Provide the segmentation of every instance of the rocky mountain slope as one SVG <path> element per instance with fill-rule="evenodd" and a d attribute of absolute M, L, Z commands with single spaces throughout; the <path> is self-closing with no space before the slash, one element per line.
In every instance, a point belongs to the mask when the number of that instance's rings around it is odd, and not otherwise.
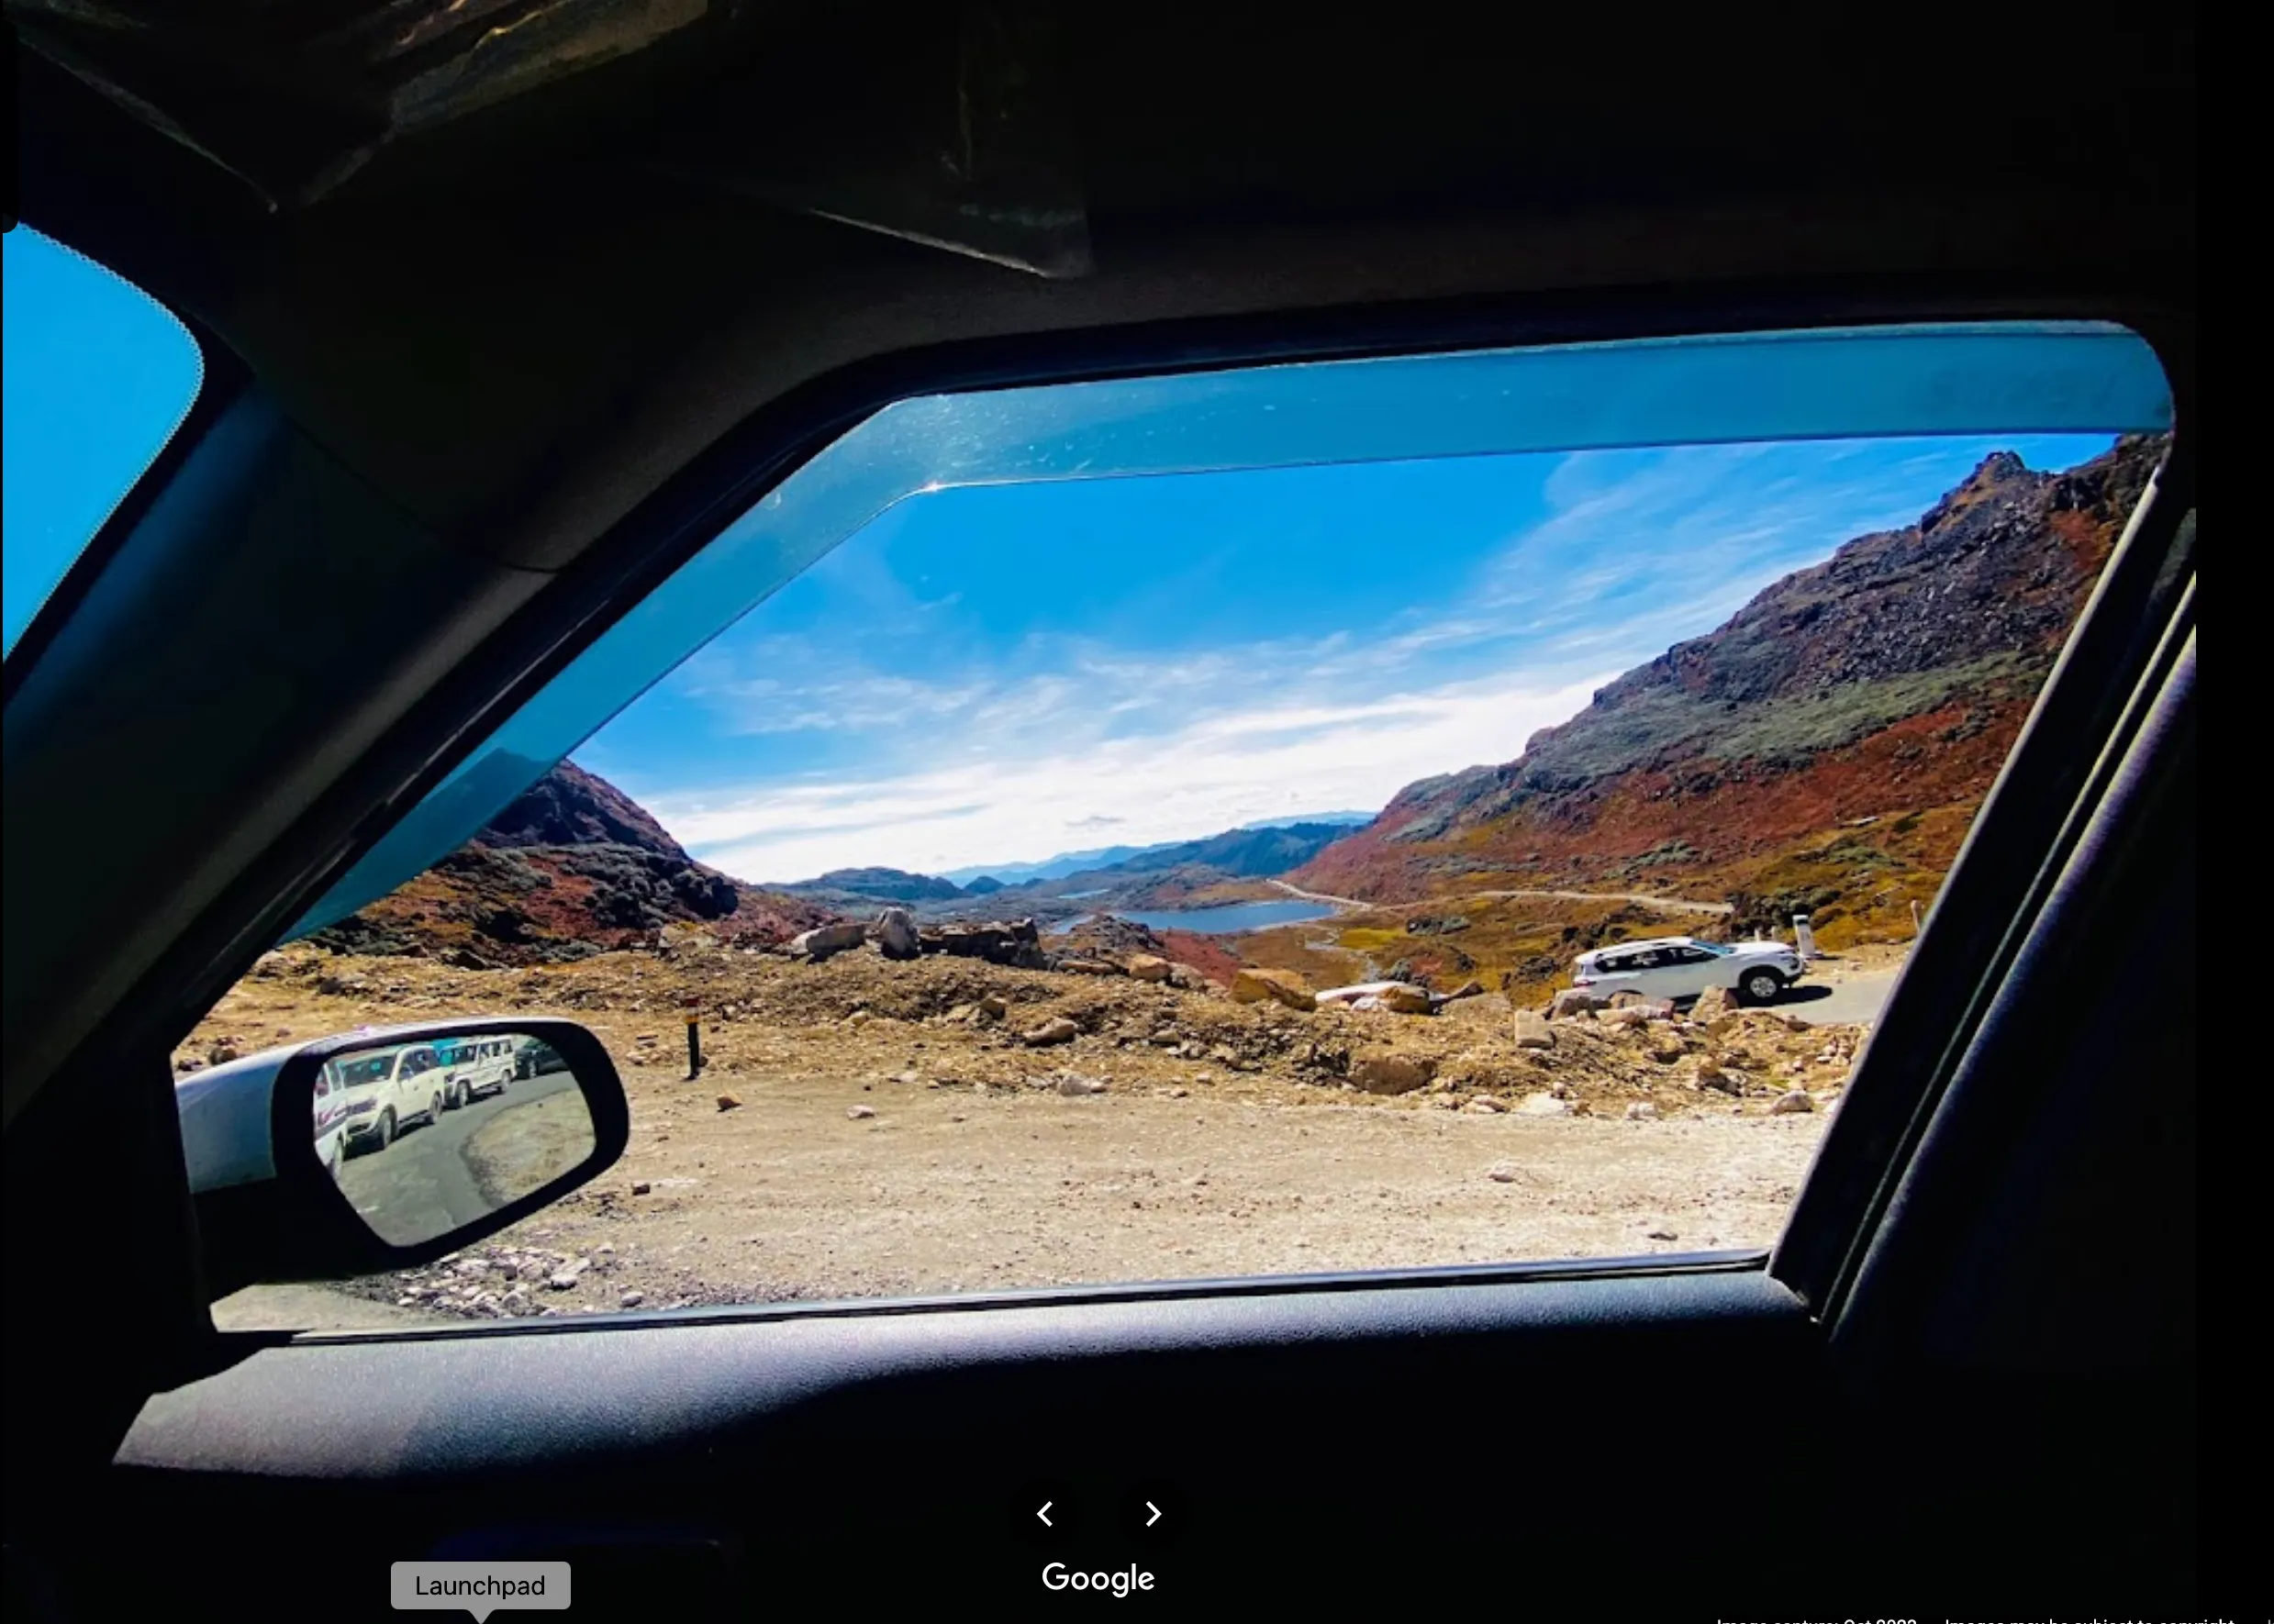
<path fill-rule="evenodd" d="M 385 897 L 311 939 L 337 951 L 445 957 L 468 964 L 559 962 L 646 940 L 669 924 L 692 924 L 732 940 L 768 946 L 838 916 L 818 901 L 749 886 L 692 859 L 650 814 L 606 781 L 564 762 L 499 813 L 474 840 Z"/>
<path fill-rule="evenodd" d="M 1389 904 L 1503 887 L 1613 888 L 1735 903 L 1734 929 L 1760 928 L 1809 910 L 1825 944 L 1910 932 L 1910 904 L 1929 905 L 2101 568 L 2164 450 L 2162 437 L 2128 437 L 2101 457 L 2060 473 L 2030 471 L 2012 453 L 1994 453 L 1911 527 L 1851 539 L 1823 563 L 1777 581 L 1714 632 L 1678 646 L 1605 686 L 1577 717 L 1533 735 L 1517 759 L 1409 784 L 1370 826 L 1328 848 L 1290 877 L 1305 887 Z"/>

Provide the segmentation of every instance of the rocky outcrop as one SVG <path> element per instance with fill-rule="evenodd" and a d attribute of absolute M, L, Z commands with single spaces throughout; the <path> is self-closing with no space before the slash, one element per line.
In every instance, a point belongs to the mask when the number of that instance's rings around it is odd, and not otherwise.
<path fill-rule="evenodd" d="M 1235 1001 L 1245 1003 L 1274 1002 L 1307 1013 L 1317 1007 L 1315 996 L 1300 977 L 1292 972 L 1265 968 L 1250 967 L 1240 970 L 1232 981 L 1231 995 Z"/>

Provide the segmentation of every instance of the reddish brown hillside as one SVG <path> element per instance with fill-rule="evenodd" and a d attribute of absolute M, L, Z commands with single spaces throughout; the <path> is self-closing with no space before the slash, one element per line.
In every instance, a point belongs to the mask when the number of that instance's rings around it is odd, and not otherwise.
<path fill-rule="evenodd" d="M 695 924 L 738 941 L 768 946 L 839 916 L 816 901 L 752 887 L 691 859 L 652 816 L 606 781 L 564 762 L 504 810 L 472 841 L 377 902 L 313 937 L 316 942 L 347 951 L 451 957 L 486 963 L 557 962 L 644 941 L 667 924 Z"/>
<path fill-rule="evenodd" d="M 1931 900 L 2107 555 L 2163 451 L 2160 437 L 2131 437 L 2100 458 L 2061 473 L 2034 473 L 2010 453 L 1994 454 L 1910 528 L 1853 539 L 1824 562 L 1776 582 L 1713 633 L 1682 644 L 1610 684 L 1570 722 L 1535 733 L 1517 760 L 1410 784 L 1371 825 L 1328 848 L 1290 877 L 1305 887 L 1388 903 L 1522 886 L 1612 889 L 1738 902 L 1741 924 L 1763 925 L 1798 907 L 1813 911 L 1827 942 L 1909 931 L 1911 903 Z"/>

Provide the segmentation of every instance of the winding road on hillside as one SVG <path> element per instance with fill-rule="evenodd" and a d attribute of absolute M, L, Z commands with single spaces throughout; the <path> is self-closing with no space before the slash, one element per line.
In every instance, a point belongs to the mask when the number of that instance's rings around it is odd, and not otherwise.
<path fill-rule="evenodd" d="M 1545 889 L 1489 889 L 1464 893 L 1443 900 L 1455 902 L 1485 899 L 1525 898 L 1627 903 L 1669 912 L 1684 912 L 1724 916 L 1733 913 L 1732 904 L 1689 900 L 1644 894 L 1611 893 Z M 1388 905 L 1371 904 L 1356 899 L 1303 890 L 1280 879 L 1270 879 L 1265 882 L 1294 897 L 1343 907 L 1360 908 Z M 1437 906 L 1437 898 L 1405 906 L 1419 907 Z"/>

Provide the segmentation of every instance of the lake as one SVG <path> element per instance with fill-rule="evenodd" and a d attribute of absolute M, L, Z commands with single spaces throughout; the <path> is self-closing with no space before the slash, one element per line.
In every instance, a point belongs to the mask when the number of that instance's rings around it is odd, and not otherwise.
<path fill-rule="evenodd" d="M 1180 910 L 1114 910 L 1115 916 L 1156 931 L 1173 929 L 1215 934 L 1249 931 L 1329 917 L 1336 911 L 1332 906 L 1291 898 Z M 1076 919 L 1054 928 L 1053 933 L 1063 933 L 1082 921 Z"/>

